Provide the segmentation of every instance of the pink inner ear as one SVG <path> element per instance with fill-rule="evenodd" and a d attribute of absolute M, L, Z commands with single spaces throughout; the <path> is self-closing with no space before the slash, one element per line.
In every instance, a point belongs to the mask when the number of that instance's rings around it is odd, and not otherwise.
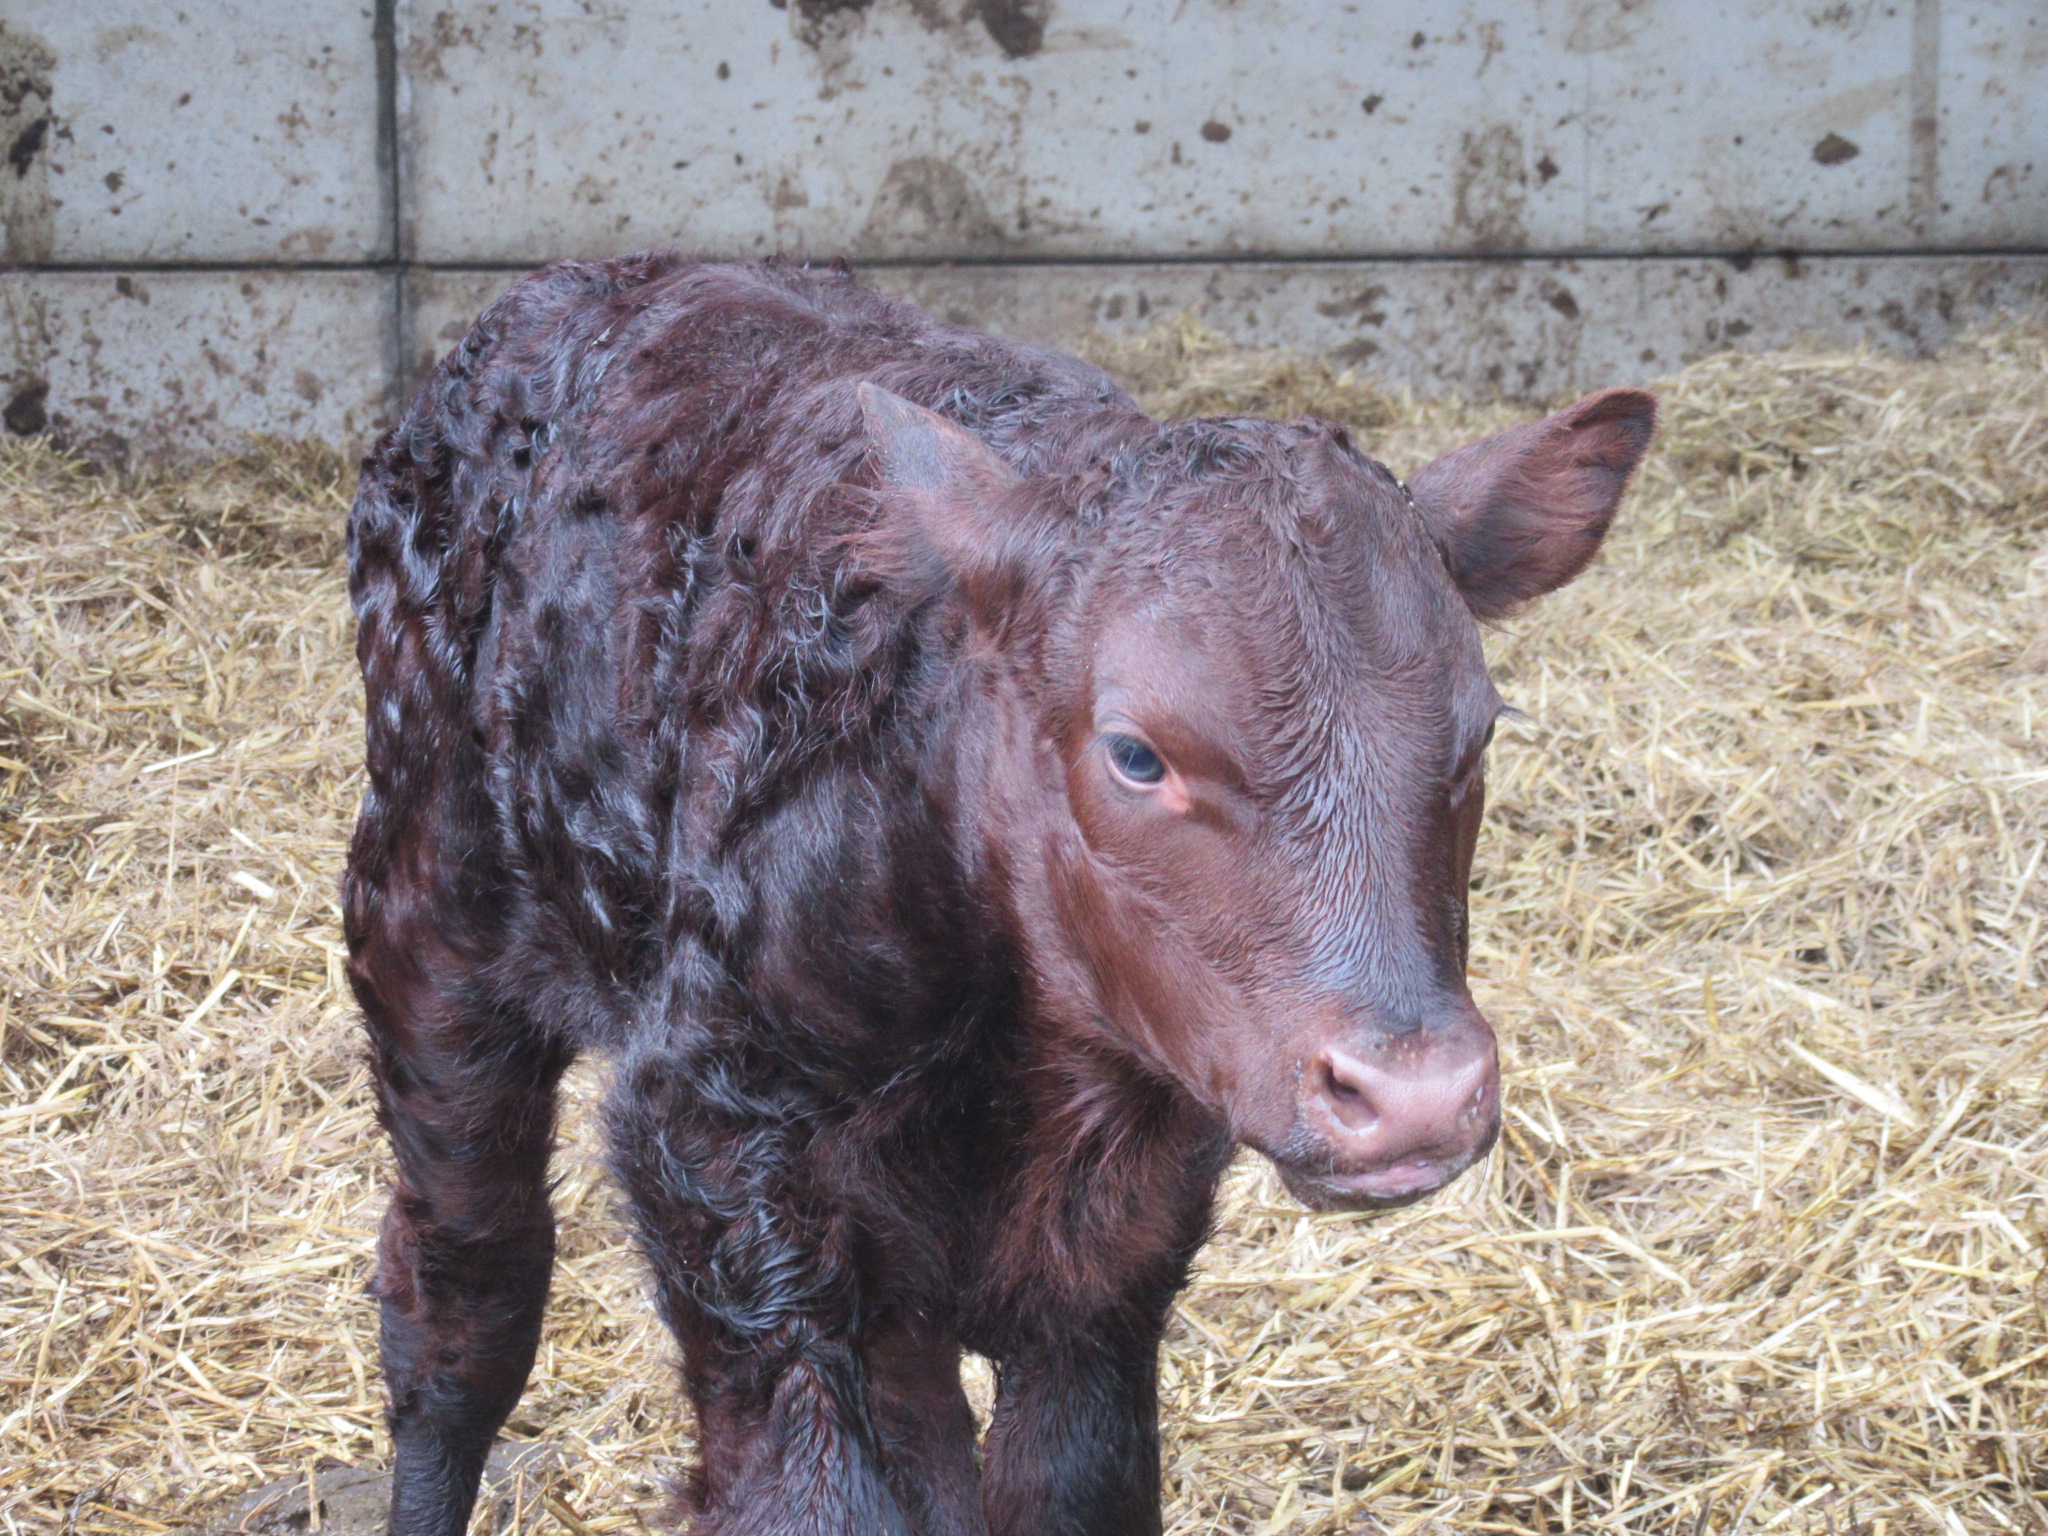
<path fill-rule="evenodd" d="M 1409 484 L 1417 508 L 1435 527 L 1454 578 L 1478 617 L 1497 618 L 1569 582 L 1591 562 L 1655 430 L 1655 398 L 1641 390 L 1619 388 L 1599 392 L 1553 416 L 1456 451 L 1418 471 Z"/>

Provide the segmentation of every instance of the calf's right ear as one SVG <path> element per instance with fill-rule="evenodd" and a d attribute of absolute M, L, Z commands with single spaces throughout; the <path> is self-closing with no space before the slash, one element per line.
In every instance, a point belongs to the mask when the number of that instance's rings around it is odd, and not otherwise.
<path fill-rule="evenodd" d="M 1575 578 L 1592 559 L 1608 529 L 1630 477 L 1642 459 L 1656 428 L 1656 400 L 1644 390 L 1618 388 L 1601 391 L 1554 415 L 1457 450 L 1417 471 L 1407 482 L 1410 496 L 1442 547 L 1452 575 L 1476 617 L 1501 618 Z"/>
<path fill-rule="evenodd" d="M 951 584 L 963 594 L 977 617 L 989 620 L 1014 607 L 1046 560 L 1046 534 L 1024 491 L 1026 482 L 973 433 L 940 415 L 864 381 L 856 391 L 877 468 L 884 518 L 863 540 L 876 562 L 919 584 Z"/>

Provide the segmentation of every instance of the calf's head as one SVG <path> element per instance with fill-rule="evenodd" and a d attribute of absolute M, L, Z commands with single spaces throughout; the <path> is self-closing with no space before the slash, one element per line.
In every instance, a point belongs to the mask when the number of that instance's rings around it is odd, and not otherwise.
<path fill-rule="evenodd" d="M 982 734 L 975 820 L 1009 883 L 1033 982 L 1050 1012 L 1134 1054 L 1225 1117 L 1235 1137 L 1272 1158 L 1295 1195 L 1314 1208 L 1391 1208 L 1440 1188 L 1487 1152 L 1499 1130 L 1496 1042 L 1465 985 L 1467 890 L 1483 800 L 1483 758 L 1501 703 L 1484 666 L 1478 626 L 1572 580 L 1594 555 L 1654 428 L 1653 398 L 1617 389 L 1435 461 L 1403 485 L 1326 423 L 1207 420 L 1163 426 L 1090 476 L 1022 478 L 968 431 L 892 395 L 861 386 L 888 522 L 965 604 L 976 645 L 999 680 Z"/>

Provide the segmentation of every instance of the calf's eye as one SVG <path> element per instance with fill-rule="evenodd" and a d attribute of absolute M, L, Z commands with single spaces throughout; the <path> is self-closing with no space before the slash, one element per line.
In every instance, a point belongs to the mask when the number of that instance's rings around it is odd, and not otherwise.
<path fill-rule="evenodd" d="M 1105 740 L 1106 749 L 1115 774 L 1129 783 L 1141 787 L 1156 785 L 1165 777 L 1165 765 L 1155 751 L 1138 739 L 1125 735 L 1110 735 Z"/>

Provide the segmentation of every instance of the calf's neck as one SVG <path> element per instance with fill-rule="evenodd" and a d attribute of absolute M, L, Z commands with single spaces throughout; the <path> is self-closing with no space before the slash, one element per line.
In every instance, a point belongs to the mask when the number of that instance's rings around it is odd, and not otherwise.
<path fill-rule="evenodd" d="M 682 1356 L 700 1452 L 682 1502 L 699 1536 L 1130 1536 L 1159 1530 L 1155 1354 L 1234 1146 L 1255 1147 L 1315 1209 L 1391 1208 L 1443 1187 L 1488 1150 L 1500 1119 L 1496 1045 L 1465 984 L 1467 890 L 1496 696 L 1477 627 L 1572 579 L 1592 557 L 1653 430 L 1653 400 L 1614 389 L 1397 478 L 1322 421 L 1150 420 L 1105 374 L 1070 357 L 955 329 L 836 273 L 649 256 L 546 270 L 493 304 L 368 457 L 349 533 L 366 700 L 368 783 L 344 887 L 350 962 L 398 1171 L 377 1264 L 400 1536 L 459 1536 L 491 1441 L 521 1392 L 536 1351 L 554 1247 L 547 1178 L 558 1079 L 582 1051 L 610 1058 L 610 1155 Z M 958 1379 L 963 1347 L 996 1362 L 996 1402 L 981 1444 Z"/>

